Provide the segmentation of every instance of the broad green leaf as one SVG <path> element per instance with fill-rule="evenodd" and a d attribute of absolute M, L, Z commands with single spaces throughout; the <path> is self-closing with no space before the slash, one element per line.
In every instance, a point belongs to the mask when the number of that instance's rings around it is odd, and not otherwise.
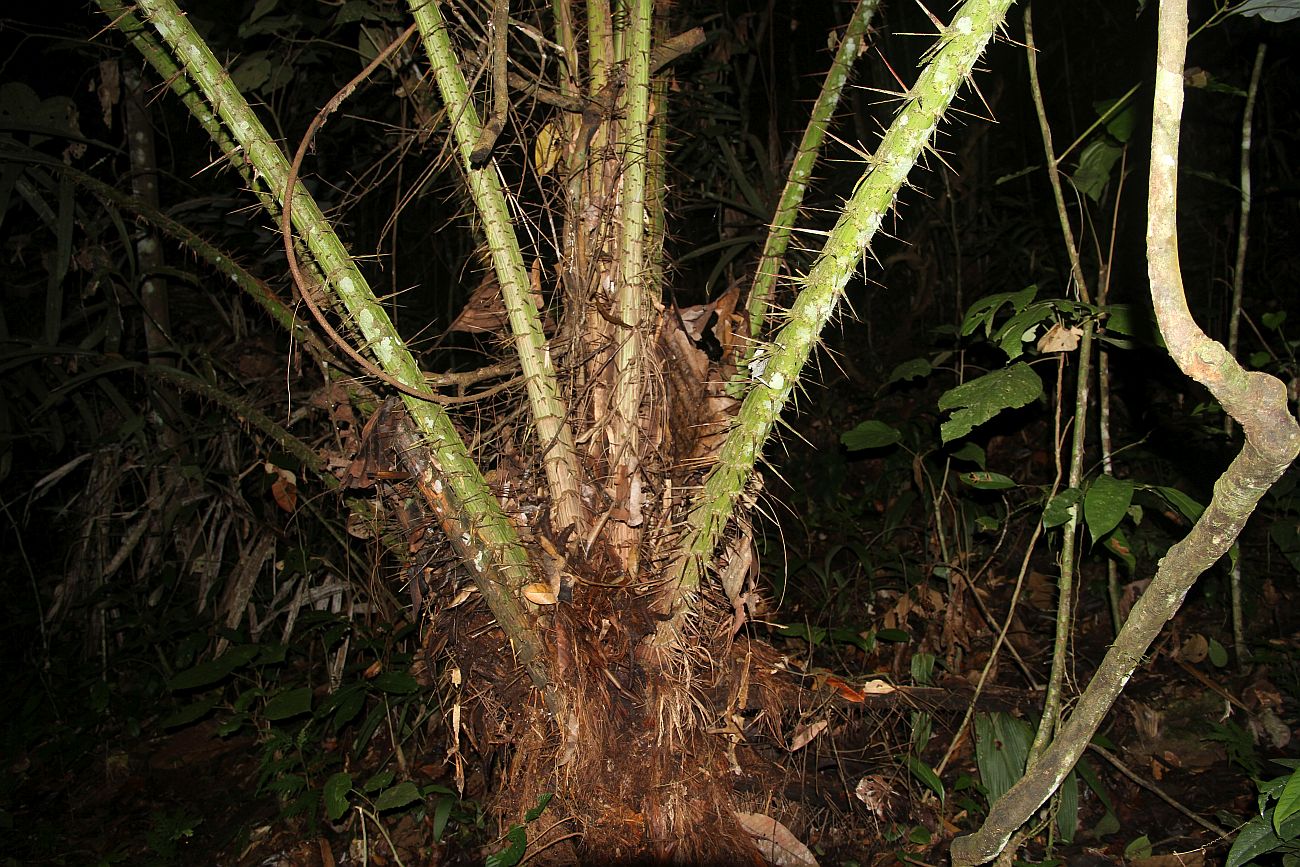
<path fill-rule="evenodd" d="M 1290 817 L 1300 812 L 1300 771 L 1294 771 L 1288 779 L 1275 807 L 1273 825 L 1274 829 L 1280 836 L 1283 832 L 1283 822 Z"/>
<path fill-rule="evenodd" d="M 1293 20 L 1300 17 L 1300 0 L 1246 0 L 1238 6 L 1232 8 L 1232 13 L 1244 16 L 1257 16 L 1272 23 L 1281 23 Z"/>
<path fill-rule="evenodd" d="M 1193 522 L 1199 519 L 1204 510 L 1204 506 L 1176 488 L 1165 486 L 1154 486 L 1150 489 L 1153 490 L 1163 498 L 1187 520 Z"/>
<path fill-rule="evenodd" d="M 1077 168 L 1069 177 L 1074 187 L 1087 196 L 1095 202 L 1099 201 L 1111 177 L 1111 173 L 1122 153 L 1122 148 L 1104 138 L 1099 138 L 1088 144 L 1082 151 Z"/>
<path fill-rule="evenodd" d="M 395 772 L 390 769 L 385 769 L 373 775 L 363 786 L 363 791 L 368 794 L 385 788 L 391 784 L 395 776 Z"/>
<path fill-rule="evenodd" d="M 529 823 L 536 821 L 544 812 L 553 797 L 553 793 L 544 793 L 539 796 L 537 804 L 525 813 L 525 821 Z"/>
<path fill-rule="evenodd" d="M 1133 860 L 1150 858 L 1152 853 L 1152 845 L 1147 835 L 1142 835 L 1131 841 L 1124 849 L 1124 857 L 1128 860 Z"/>
<path fill-rule="evenodd" d="M 1272 822 L 1272 809 L 1263 815 L 1252 818 L 1239 832 L 1228 854 L 1224 867 L 1242 867 L 1261 855 L 1274 851 L 1283 845 L 1283 841 L 1275 831 Z"/>
<path fill-rule="evenodd" d="M 1108 133 L 1121 143 L 1128 142 L 1138 121 L 1137 111 L 1133 103 L 1129 104 L 1107 118 L 1105 124 Z M 1099 118 L 1105 116 L 1119 100 L 1115 99 L 1094 101 L 1094 108 Z"/>
<path fill-rule="evenodd" d="M 1212 664 L 1220 668 L 1226 666 L 1228 662 L 1228 653 L 1222 644 L 1215 639 L 1211 638 L 1208 644 L 1208 656 Z"/>
<path fill-rule="evenodd" d="M 958 460 L 973 463 L 981 469 L 986 469 L 986 454 L 984 449 L 975 443 L 968 442 L 951 452 L 950 457 L 954 460 Z"/>
<path fill-rule="evenodd" d="M 976 427 L 992 419 L 1004 410 L 1022 407 L 1037 399 L 1042 393 L 1042 381 L 1027 364 L 1017 363 L 957 386 L 940 396 L 938 403 L 939 409 L 952 412 L 952 416 L 941 425 L 941 439 L 946 443 L 964 436 Z"/>
<path fill-rule="evenodd" d="M 827 636 L 827 630 L 822 627 L 811 626 L 804 624 L 792 624 L 779 627 L 777 634 L 781 637 L 790 637 L 801 638 L 814 646 L 821 644 Z"/>
<path fill-rule="evenodd" d="M 378 812 L 405 807 L 421 799 L 420 791 L 414 782 L 407 780 L 396 786 L 383 791 L 375 801 L 375 810 Z"/>
<path fill-rule="evenodd" d="M 1069 488 L 1059 493 L 1048 502 L 1044 509 L 1042 521 L 1045 528 L 1052 528 L 1065 524 L 1071 516 L 1071 508 L 1079 502 L 1083 494 L 1078 488 Z"/>
<path fill-rule="evenodd" d="M 242 92 L 249 93 L 256 90 L 270 80 L 272 72 L 272 64 L 265 51 L 258 51 L 247 54 L 235 67 L 230 74 L 231 79 Z"/>
<path fill-rule="evenodd" d="M 279 693 L 269 699 L 266 704 L 263 713 L 267 720 L 276 721 L 287 719 L 311 711 L 312 691 L 311 687 L 301 687 Z"/>
<path fill-rule="evenodd" d="M 843 445 L 850 451 L 856 451 L 891 446 L 899 442 L 902 434 L 896 429 L 882 422 L 871 420 L 860 423 L 852 429 L 842 434 L 840 438 Z"/>
<path fill-rule="evenodd" d="M 345 772 L 339 772 L 332 775 L 326 782 L 323 788 L 323 799 L 327 814 L 331 821 L 338 821 L 350 807 L 347 796 L 352 787 L 352 776 Z"/>
<path fill-rule="evenodd" d="M 1011 478 L 1003 474 L 985 471 L 958 473 L 959 480 L 969 486 L 978 490 L 1004 490 L 1018 487 L 1017 483 Z"/>
<path fill-rule="evenodd" d="M 918 652 L 913 655 L 910 665 L 910 671 L 913 683 L 918 686 L 931 686 L 936 660 L 934 653 Z"/>
<path fill-rule="evenodd" d="M 280 0 L 258 0 L 249 18 L 250 23 L 257 21 L 274 10 Z"/>
<path fill-rule="evenodd" d="M 1132 549 L 1122 528 L 1117 527 L 1105 539 L 1103 546 L 1110 554 L 1120 560 L 1130 572 L 1136 571 L 1136 559 L 1132 553 Z"/>
<path fill-rule="evenodd" d="M 1286 311 L 1272 311 L 1261 314 L 1260 319 L 1262 324 L 1267 328 L 1271 330 L 1278 330 L 1285 321 L 1287 316 Z"/>
<path fill-rule="evenodd" d="M 990 803 L 996 801 L 1022 777 L 1033 735 L 1028 723 L 1004 713 L 976 714 L 976 759 L 981 781 L 986 789 Z"/>
<path fill-rule="evenodd" d="M 1059 790 L 1059 807 L 1056 819 L 1058 828 L 1062 841 L 1067 844 L 1072 843 L 1078 826 L 1079 799 L 1078 780 L 1076 773 L 1072 770 L 1062 784 Z"/>
<path fill-rule="evenodd" d="M 1059 302 L 1040 302 L 1029 306 L 1010 317 L 990 338 L 1001 348 L 1010 360 L 1014 360 L 1024 353 L 1025 345 L 1037 337 L 1038 326 L 1054 316 Z"/>
<path fill-rule="evenodd" d="M 364 704 L 365 698 L 365 691 L 360 685 L 354 684 L 345 688 L 335 695 L 335 705 L 332 723 L 335 732 L 352 721 L 360 711 Z"/>
<path fill-rule="evenodd" d="M 942 805 L 946 797 L 946 793 L 942 782 L 936 773 L 930 767 L 915 756 L 909 754 L 906 758 L 907 767 L 914 777 L 925 785 L 938 796 Z"/>
<path fill-rule="evenodd" d="M 161 725 L 164 729 L 177 728 L 189 725 L 207 715 L 216 705 L 222 696 L 216 694 L 189 705 L 162 720 Z"/>
<path fill-rule="evenodd" d="M 894 642 L 906 642 L 910 640 L 910 634 L 901 629 L 891 628 L 887 628 L 876 631 L 876 638 L 881 641 Z"/>
<path fill-rule="evenodd" d="M 1016 292 L 998 293 L 983 298 L 971 305 L 962 324 L 961 332 L 962 336 L 969 336 L 982 325 L 986 335 L 991 334 L 993 320 L 1003 305 L 1011 304 L 1013 316 L 1032 302 L 1038 290 L 1037 285 L 1032 285 Z"/>
<path fill-rule="evenodd" d="M 1084 500 L 1084 516 L 1093 544 L 1113 530 L 1125 516 L 1131 503 L 1135 487 L 1133 481 L 1116 479 L 1112 476 L 1103 474 L 1093 481 L 1087 490 Z"/>
<path fill-rule="evenodd" d="M 414 693 L 418 688 L 418 684 L 413 676 L 409 672 L 401 671 L 385 671 L 374 678 L 371 682 L 374 687 L 386 693 L 393 694 L 407 694 Z"/>
<path fill-rule="evenodd" d="M 886 381 L 886 386 L 897 382 L 928 377 L 933 370 L 932 366 L 928 360 L 923 358 L 917 358 L 902 363 L 896 366 L 890 374 Z"/>
<path fill-rule="evenodd" d="M 247 664 L 261 652 L 258 645 L 242 645 L 229 649 L 218 658 L 201 663 L 174 676 L 168 683 L 168 690 L 179 691 L 210 685 L 221 681 L 231 673 Z"/>
<path fill-rule="evenodd" d="M 454 798 L 450 796 L 442 796 L 438 801 L 433 812 L 431 830 L 434 841 L 440 842 L 449 819 L 451 810 L 454 805 Z"/>
<path fill-rule="evenodd" d="M 1118 833 L 1122 828 L 1117 816 L 1111 810 L 1107 810 L 1092 830 L 1093 835 L 1099 838 Z"/>
<path fill-rule="evenodd" d="M 514 825 L 508 831 L 506 837 L 508 845 L 505 849 L 490 855 L 485 859 L 485 867 L 514 867 L 522 858 L 526 851 L 527 841 L 525 827 L 521 825 Z"/>

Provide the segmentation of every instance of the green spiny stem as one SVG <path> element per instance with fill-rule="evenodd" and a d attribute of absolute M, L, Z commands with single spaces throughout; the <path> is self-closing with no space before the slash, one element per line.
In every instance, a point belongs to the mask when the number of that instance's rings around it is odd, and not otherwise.
<path fill-rule="evenodd" d="M 642 363 L 643 319 L 650 302 L 646 250 L 646 185 L 648 170 L 650 83 L 650 46 L 653 8 L 651 0 L 632 0 L 629 25 L 624 35 L 626 54 L 626 82 L 622 92 L 623 99 L 620 143 L 622 151 L 621 216 L 619 222 L 619 262 L 622 270 L 615 300 L 621 325 L 617 330 L 618 347 L 615 356 L 615 375 L 610 441 L 619 464 L 629 477 L 638 472 L 639 436 L 639 412 L 645 381 Z"/>
<path fill-rule="evenodd" d="M 530 577 L 527 555 L 443 408 L 406 394 L 402 397 L 431 454 L 430 466 L 438 484 L 445 487 L 447 506 L 462 515 L 474 554 L 469 558 L 475 581 L 522 658 L 538 661 L 528 669 L 539 689 L 546 687 L 545 652 L 537 635 L 525 627 L 525 612 L 516 592 Z M 286 190 L 289 162 L 201 38 L 172 0 L 140 0 L 138 6 L 202 93 L 204 102 L 211 107 L 237 143 L 235 157 L 247 159 L 273 192 Z M 387 374 L 416 390 L 424 388 L 422 373 L 386 313 L 312 197 L 299 185 L 294 194 L 293 222 L 315 262 Z M 492 585 L 495 580 L 506 584 L 506 592 Z"/>
<path fill-rule="evenodd" d="M 559 528 L 572 526 L 581 531 L 585 524 L 578 486 L 577 464 L 572 431 L 569 426 L 542 327 L 540 315 L 531 298 L 529 279 L 494 160 L 481 169 L 471 167 L 471 155 L 482 128 L 437 3 L 429 0 L 410 0 L 410 5 L 451 119 L 454 135 L 465 170 L 469 190 L 483 224 L 495 270 L 502 292 L 516 349 L 527 384 L 527 392 L 538 436 L 544 449 L 544 462 Z"/>
<path fill-rule="evenodd" d="M 680 615 L 698 590 L 705 565 L 710 562 L 736 503 L 748 483 L 765 442 L 790 397 L 804 365 L 853 274 L 912 167 L 924 151 L 944 114 L 1011 5 L 1011 0 L 967 0 L 943 30 L 927 64 L 883 138 L 810 272 L 800 282 L 802 287 L 781 330 L 749 367 L 754 383 L 688 518 L 684 563 L 672 607 Z"/>
<path fill-rule="evenodd" d="M 813 109 L 782 192 L 745 304 L 749 319 L 749 334 L 756 338 L 761 335 L 778 275 L 784 260 L 801 204 L 810 183 L 818 154 L 856 58 L 861 54 L 868 28 L 879 4 L 879 0 L 859 0 L 842 37 Z M 752 346 L 744 358 L 743 370 L 753 356 Z"/>

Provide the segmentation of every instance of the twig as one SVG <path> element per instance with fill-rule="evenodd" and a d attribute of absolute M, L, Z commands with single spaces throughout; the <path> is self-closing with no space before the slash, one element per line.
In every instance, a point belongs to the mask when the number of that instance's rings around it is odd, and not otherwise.
<path fill-rule="evenodd" d="M 1205 829 L 1224 839 L 1231 836 L 1230 832 L 1207 820 L 1166 793 L 1154 783 L 1141 777 L 1114 754 L 1094 743 L 1089 743 L 1087 747 L 1105 759 L 1118 771 L 1132 782 L 1145 789 Z"/>
<path fill-rule="evenodd" d="M 470 155 L 471 168 L 481 168 L 489 160 L 493 148 L 505 125 L 508 109 L 507 40 L 509 25 L 509 0 L 494 0 L 491 21 L 492 35 L 491 62 L 493 98 L 492 108 L 482 127 Z"/>

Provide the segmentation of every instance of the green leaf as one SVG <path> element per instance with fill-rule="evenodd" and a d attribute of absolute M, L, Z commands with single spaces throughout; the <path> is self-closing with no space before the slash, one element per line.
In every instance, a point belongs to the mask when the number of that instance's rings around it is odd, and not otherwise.
<path fill-rule="evenodd" d="M 1282 823 L 1290 817 L 1300 812 L 1300 771 L 1294 771 L 1288 779 L 1274 809 L 1273 828 L 1280 837 L 1283 833 Z"/>
<path fill-rule="evenodd" d="M 1176 488 L 1164 486 L 1153 486 L 1152 489 L 1165 500 L 1186 519 L 1190 522 L 1194 522 L 1199 519 L 1204 510 L 1204 506 Z"/>
<path fill-rule="evenodd" d="M 933 367 L 927 359 L 917 358 L 902 363 L 895 367 L 887 379 L 886 386 L 898 382 L 927 377 L 932 373 Z"/>
<path fill-rule="evenodd" d="M 1117 527 L 1105 539 L 1103 546 L 1107 552 L 1121 561 L 1131 573 L 1136 569 L 1136 559 L 1132 552 L 1132 549 L 1122 528 Z"/>
<path fill-rule="evenodd" d="M 1108 133 L 1121 143 L 1127 142 L 1131 137 L 1138 120 L 1135 105 L 1131 102 L 1108 118 L 1105 124 Z M 1099 118 L 1104 116 L 1119 100 L 1115 99 L 1095 101 L 1094 107 Z"/>
<path fill-rule="evenodd" d="M 1086 145 L 1080 156 L 1078 166 L 1075 171 L 1069 178 L 1076 188 L 1095 202 L 1099 201 L 1111 177 L 1112 170 L 1122 154 L 1122 148 L 1107 139 L 1099 138 Z"/>
<path fill-rule="evenodd" d="M 951 452 L 949 456 L 951 459 L 973 463 L 982 470 L 986 468 L 986 454 L 984 449 L 975 443 L 967 442 Z"/>
<path fill-rule="evenodd" d="M 1015 784 L 1023 775 L 1033 734 L 1028 723 L 1004 713 L 976 714 L 976 759 L 981 781 L 986 789 L 990 804 L 994 802 Z"/>
<path fill-rule="evenodd" d="M 362 790 L 368 794 L 385 788 L 391 784 L 395 776 L 395 772 L 390 769 L 384 769 L 371 777 L 364 785 Z"/>
<path fill-rule="evenodd" d="M 1231 10 L 1235 14 L 1251 17 L 1256 16 L 1272 23 L 1281 23 L 1293 20 L 1300 16 L 1300 0 L 1247 0 Z"/>
<path fill-rule="evenodd" d="M 1287 316 L 1286 311 L 1276 311 L 1272 312 L 1265 312 L 1260 317 L 1261 323 L 1267 328 L 1271 330 L 1278 330 L 1285 321 Z"/>
<path fill-rule="evenodd" d="M 221 696 L 216 694 L 189 705 L 183 708 L 162 720 L 161 725 L 164 729 L 177 728 L 189 725 L 206 716 L 220 700 Z"/>
<path fill-rule="evenodd" d="M 992 339 L 1004 352 L 1010 360 L 1014 360 L 1024 353 L 1025 345 L 1036 338 L 1039 325 L 1053 317 L 1059 307 L 1059 302 L 1050 301 L 1033 304 L 1018 312 L 1009 319 L 992 335 Z"/>
<path fill-rule="evenodd" d="M 418 684 L 414 677 L 408 672 L 402 671 L 385 671 L 374 678 L 371 682 L 374 687 L 386 693 L 393 694 L 410 694 L 418 691 Z"/>
<path fill-rule="evenodd" d="M 352 787 L 352 778 L 350 774 L 345 772 L 339 772 L 332 775 L 326 782 L 323 788 L 323 799 L 327 814 L 331 821 L 336 821 L 344 815 L 350 806 L 347 796 Z"/>
<path fill-rule="evenodd" d="M 311 711 L 312 691 L 311 687 L 302 687 L 281 692 L 270 698 L 264 707 L 263 714 L 268 720 L 275 721 L 287 719 Z"/>
<path fill-rule="evenodd" d="M 525 821 L 531 823 L 537 820 L 544 812 L 553 797 L 553 793 L 544 793 L 539 796 L 537 804 L 525 814 Z"/>
<path fill-rule="evenodd" d="M 1003 474 L 985 471 L 958 473 L 958 479 L 968 486 L 980 490 L 1004 490 L 1019 487 L 1015 480 Z"/>
<path fill-rule="evenodd" d="M 260 653 L 259 645 L 242 645 L 229 649 L 219 657 L 199 664 L 174 676 L 168 683 L 168 690 L 173 691 L 181 691 L 214 684 L 222 680 L 234 671 L 249 663 Z"/>
<path fill-rule="evenodd" d="M 239 731 L 248 721 L 248 714 L 237 714 L 223 721 L 217 726 L 216 733 L 218 736 L 224 738 Z"/>
<path fill-rule="evenodd" d="M 499 852 L 489 855 L 485 860 L 485 867 L 514 867 L 522 858 L 525 853 L 527 843 L 525 827 L 521 825 L 513 825 L 505 835 L 509 845 Z"/>
<path fill-rule="evenodd" d="M 1069 488 L 1059 493 L 1048 502 L 1044 509 L 1042 521 L 1045 528 L 1052 528 L 1065 524 L 1071 517 L 1071 508 L 1077 504 L 1082 497 L 1082 492 L 1076 488 Z"/>
<path fill-rule="evenodd" d="M 1142 859 L 1151 857 L 1152 851 L 1152 845 L 1149 839 L 1146 835 L 1142 835 L 1129 843 L 1124 850 L 1124 857 L 1128 860 Z"/>
<path fill-rule="evenodd" d="M 1093 835 L 1099 838 L 1111 835 L 1119 832 L 1122 827 L 1116 815 L 1108 809 L 1092 830 Z"/>
<path fill-rule="evenodd" d="M 918 686 L 931 686 L 936 660 L 934 653 L 918 652 L 913 655 L 910 665 L 910 671 L 913 683 Z"/>
<path fill-rule="evenodd" d="M 258 0 L 249 19 L 250 23 L 256 21 L 273 11 L 278 4 L 278 0 Z"/>
<path fill-rule="evenodd" d="M 336 705 L 332 721 L 333 729 L 337 731 L 354 719 L 363 707 L 365 699 L 365 691 L 361 686 L 354 684 L 341 690 L 335 695 L 334 700 Z"/>
<path fill-rule="evenodd" d="M 910 640 L 910 634 L 901 629 L 891 628 L 879 630 L 876 634 L 877 640 L 891 642 L 906 642 Z"/>
<path fill-rule="evenodd" d="M 1106 315 L 1104 323 L 1105 333 L 1122 335 L 1128 337 L 1144 337 L 1152 334 L 1153 326 L 1150 312 L 1143 308 L 1135 308 L 1131 305 L 1123 304 L 1111 304 L 1104 308 Z"/>
<path fill-rule="evenodd" d="M 404 807 L 421 799 L 420 791 L 414 782 L 407 780 L 396 786 L 383 791 L 375 801 L 375 811 L 380 812 Z"/>
<path fill-rule="evenodd" d="M 451 810 L 454 805 L 454 798 L 450 796 L 442 796 L 438 801 L 433 812 L 431 828 L 432 835 L 435 842 L 440 842 L 449 819 Z"/>
<path fill-rule="evenodd" d="M 891 446 L 901 441 L 901 433 L 896 429 L 879 421 L 869 420 L 860 423 L 852 429 L 840 435 L 841 443 L 850 451 L 857 451 Z"/>
<path fill-rule="evenodd" d="M 989 421 L 1004 410 L 1022 407 L 1037 399 L 1043 392 L 1041 379 L 1026 363 L 1016 363 L 960 385 L 941 395 L 937 404 L 941 410 L 954 412 L 941 426 L 941 439 L 946 443 L 964 436 L 977 426 Z"/>
<path fill-rule="evenodd" d="M 941 804 L 945 801 L 946 794 L 943 783 L 938 776 L 929 766 L 913 755 L 907 755 L 906 760 L 907 767 L 914 777 L 925 785 L 939 797 Z"/>
<path fill-rule="evenodd" d="M 1227 665 L 1228 661 L 1228 654 L 1225 648 L 1217 639 L 1209 638 L 1208 656 L 1212 664 L 1217 667 L 1221 668 Z"/>
<path fill-rule="evenodd" d="M 1075 772 L 1071 771 L 1059 789 L 1059 807 L 1056 819 L 1058 828 L 1062 842 L 1068 844 L 1072 843 L 1078 826 L 1079 796 L 1078 778 Z"/>
<path fill-rule="evenodd" d="M 1228 854 L 1224 867 L 1242 867 L 1261 855 L 1274 851 L 1284 844 L 1272 826 L 1272 808 L 1263 815 L 1252 818 L 1239 832 Z"/>
<path fill-rule="evenodd" d="M 244 93 L 251 93 L 270 80 L 272 72 L 272 64 L 265 51 L 258 51 L 247 54 L 235 67 L 230 74 L 231 81 Z"/>
<path fill-rule="evenodd" d="M 801 638 L 813 646 L 820 645 L 825 639 L 828 631 L 823 627 L 810 626 L 806 624 L 791 624 L 782 626 L 778 629 L 777 634 L 781 637 Z"/>
<path fill-rule="evenodd" d="M 1111 475 L 1102 474 L 1089 486 L 1084 499 L 1084 516 L 1093 544 L 1116 528 L 1120 522 L 1124 518 L 1131 503 L 1135 487 L 1133 481 L 1116 479 Z"/>
<path fill-rule="evenodd" d="M 993 320 L 1002 306 L 1006 304 L 1011 304 L 1013 315 L 1020 312 L 1032 302 L 1038 290 L 1035 284 L 1017 292 L 997 293 L 983 298 L 971 305 L 962 324 L 961 336 L 969 336 L 982 325 L 986 335 L 991 333 Z"/>

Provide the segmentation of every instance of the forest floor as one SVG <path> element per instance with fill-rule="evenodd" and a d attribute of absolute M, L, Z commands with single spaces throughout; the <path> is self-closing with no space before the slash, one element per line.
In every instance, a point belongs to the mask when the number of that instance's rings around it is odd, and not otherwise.
<path fill-rule="evenodd" d="M 57 763 L 37 749 L 10 759 L 9 773 L 20 782 L 9 801 L 4 863 L 185 865 L 477 864 L 504 847 L 475 805 L 485 792 L 482 774 L 471 774 L 465 795 L 436 841 L 433 813 L 408 813 L 378 821 L 356 812 L 333 826 L 316 816 L 284 817 L 273 793 L 255 794 L 264 754 L 253 736 L 220 737 L 211 721 L 177 731 L 103 732 L 103 742 L 79 768 L 54 773 Z M 1295 666 L 1289 662 L 1300 643 L 1292 637 L 1272 639 L 1276 660 L 1240 674 L 1213 665 L 1207 655 L 1193 662 L 1208 635 L 1225 641 L 1220 620 L 1208 622 L 1205 605 L 1194 603 L 1167 632 L 1151 660 L 1138 671 L 1104 731 L 1105 754 L 1090 751 L 1086 760 L 1101 791 L 1082 785 L 1076 834 L 1068 844 L 1056 836 L 1049 858 L 1045 831 L 1027 849 L 1043 864 L 1221 864 L 1229 842 L 1189 818 L 1189 811 L 1229 831 L 1254 813 L 1256 789 L 1251 776 L 1276 777 L 1283 769 L 1268 760 L 1297 756 L 1293 737 Z M 736 752 L 747 779 L 770 786 L 772 768 L 780 768 L 781 788 L 769 794 L 800 820 L 790 826 L 824 865 L 942 864 L 952 835 L 977 823 L 983 800 L 959 781 L 978 779 L 972 739 L 964 736 L 944 776 L 949 789 L 942 805 L 903 761 L 920 704 L 903 698 L 894 707 L 843 700 L 816 703 L 828 725 L 797 750 L 757 738 Z M 938 764 L 963 716 L 960 702 L 929 705 L 933 734 L 919 758 L 932 767 Z M 1107 618 L 1085 613 L 1074 673 L 1081 683 L 1107 643 Z M 856 649 L 838 648 L 838 675 L 818 666 L 823 684 L 862 684 L 861 671 L 878 663 Z M 772 636 L 797 666 L 808 644 Z M 451 784 L 444 769 L 436 763 L 414 771 L 431 777 L 423 782 Z M 937 689 L 968 690 L 967 671 L 940 681 Z M 1273 615 L 1295 608 L 1279 604 Z"/>

